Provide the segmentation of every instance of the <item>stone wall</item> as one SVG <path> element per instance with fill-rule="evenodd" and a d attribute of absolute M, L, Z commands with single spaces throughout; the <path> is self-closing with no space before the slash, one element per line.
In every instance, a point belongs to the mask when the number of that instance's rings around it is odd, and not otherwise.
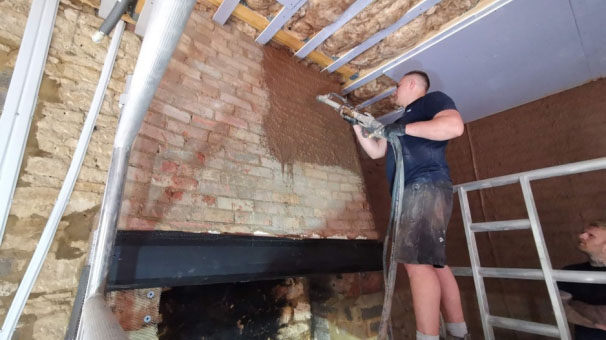
<path fill-rule="evenodd" d="M 310 297 L 312 320 L 312 332 L 314 340 L 341 340 L 372 339 L 377 337 L 383 302 L 383 279 L 382 272 L 363 272 L 332 275 L 313 276 L 308 279 L 310 287 Z"/>
<path fill-rule="evenodd" d="M 110 39 L 96 45 L 89 37 L 101 23 L 94 10 L 78 1 L 62 0 L 59 8 L 37 106 L 29 136 L 20 179 L 18 183 L 3 243 L 0 248 L 0 321 L 4 317 L 46 222 L 68 168 L 97 83 Z M 79 272 L 87 254 L 89 235 L 101 201 L 118 114 L 118 97 L 124 89 L 125 74 L 133 71 L 141 40 L 128 30 L 124 35 L 114 70 L 78 181 L 46 261 L 19 323 L 15 339 L 63 339 L 77 288 Z M 0 1 L 0 99 L 8 86 L 8 78 L 14 66 L 29 11 L 31 1 L 25 0 Z"/>

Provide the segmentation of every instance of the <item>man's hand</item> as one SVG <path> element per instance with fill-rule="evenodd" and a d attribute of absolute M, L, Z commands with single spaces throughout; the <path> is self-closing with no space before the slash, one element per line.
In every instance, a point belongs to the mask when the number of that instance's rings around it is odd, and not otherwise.
<path fill-rule="evenodd" d="M 404 124 L 393 123 L 388 125 L 387 125 L 382 128 L 375 131 L 369 137 L 379 137 L 389 139 L 406 135 L 405 131 L 407 126 Z"/>

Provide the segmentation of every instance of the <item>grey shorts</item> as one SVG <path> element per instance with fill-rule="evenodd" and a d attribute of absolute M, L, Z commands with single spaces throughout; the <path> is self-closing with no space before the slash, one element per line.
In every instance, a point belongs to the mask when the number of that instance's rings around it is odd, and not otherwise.
<path fill-rule="evenodd" d="M 452 211 L 453 190 L 451 182 L 445 181 L 438 182 L 425 182 L 411 183 L 405 187 L 402 218 L 396 232 L 396 244 L 395 255 L 398 262 L 410 264 L 425 264 L 443 267 L 446 263 L 445 247 L 446 243 L 446 230 Z"/>

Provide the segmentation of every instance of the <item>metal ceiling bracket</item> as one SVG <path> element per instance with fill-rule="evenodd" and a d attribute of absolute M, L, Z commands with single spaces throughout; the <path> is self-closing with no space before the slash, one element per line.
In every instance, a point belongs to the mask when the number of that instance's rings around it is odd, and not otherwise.
<path fill-rule="evenodd" d="M 324 28 L 310 39 L 307 43 L 296 52 L 295 56 L 302 58 L 306 57 L 310 53 L 339 29 L 375 0 L 357 0 L 334 22 Z"/>
<path fill-rule="evenodd" d="M 442 0 L 424 0 L 416 5 L 404 14 L 400 19 L 390 26 L 376 33 L 365 41 L 353 48 L 323 70 L 331 73 L 367 50 L 385 38 L 389 35 L 410 22 L 428 10 L 441 1 Z"/>
<path fill-rule="evenodd" d="M 371 98 L 356 106 L 356 109 L 361 109 L 365 107 L 369 106 L 375 103 L 392 95 L 396 91 L 396 87 L 394 86 L 393 86 L 384 91 L 377 95 Z"/>
<path fill-rule="evenodd" d="M 31 7 L 7 95 L 0 121 L 0 243 L 1 243 L 10 209 L 28 137 L 31 124 L 35 110 L 39 91 L 57 12 L 59 0 L 34 0 Z"/>
<path fill-rule="evenodd" d="M 219 24 L 224 25 L 231 15 L 239 3 L 239 0 L 223 0 L 223 1 L 213 16 L 213 20 Z"/>
<path fill-rule="evenodd" d="M 300 0 L 293 6 L 289 8 L 285 6 L 269 24 L 263 31 L 256 39 L 256 43 L 265 44 L 270 41 L 273 37 L 283 26 L 308 0 Z"/>
<path fill-rule="evenodd" d="M 347 94 L 375 79 L 387 72 L 391 69 L 410 59 L 425 50 L 465 28 L 513 1 L 514 0 L 495 0 L 495 1 L 476 13 L 465 17 L 443 31 L 437 34 L 388 62 L 357 79 L 343 89 L 343 94 Z"/>

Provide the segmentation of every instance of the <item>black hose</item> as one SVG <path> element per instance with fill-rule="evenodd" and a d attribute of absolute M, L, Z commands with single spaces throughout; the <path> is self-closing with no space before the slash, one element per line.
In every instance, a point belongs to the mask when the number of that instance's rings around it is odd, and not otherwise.
<path fill-rule="evenodd" d="M 118 0 L 114 5 L 106 18 L 99 28 L 93 39 L 93 40 L 98 41 L 104 36 L 109 35 L 123 15 L 126 12 L 129 5 L 133 0 Z"/>
<path fill-rule="evenodd" d="M 405 170 L 403 161 L 402 148 L 401 143 L 398 137 L 392 137 L 389 141 L 393 149 L 396 168 L 394 183 L 392 190 L 390 219 L 386 233 L 383 249 L 383 270 L 385 285 L 385 292 L 384 301 L 379 330 L 378 340 L 383 340 L 387 335 L 387 330 L 389 327 L 389 338 L 393 340 L 393 331 L 391 326 L 390 317 L 397 270 L 397 264 L 395 261 L 395 250 L 398 227 L 401 221 L 403 206 Z M 391 236 L 391 250 L 389 258 L 389 263 L 387 263 L 387 255 L 390 243 Z"/>

